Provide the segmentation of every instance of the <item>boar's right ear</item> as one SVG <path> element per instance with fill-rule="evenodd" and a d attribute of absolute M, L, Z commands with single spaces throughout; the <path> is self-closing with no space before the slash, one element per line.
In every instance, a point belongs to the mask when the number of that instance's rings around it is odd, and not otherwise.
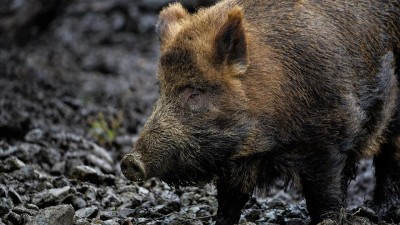
<path fill-rule="evenodd" d="M 215 46 L 216 52 L 215 56 L 218 63 L 222 64 L 226 64 L 234 69 L 234 72 L 238 74 L 242 74 L 246 72 L 248 63 L 247 43 L 244 25 L 244 16 L 242 8 L 237 5 L 228 12 L 228 19 L 217 34 L 215 41 Z"/>
<path fill-rule="evenodd" d="M 156 31 L 157 31 L 161 46 L 162 45 L 163 45 L 168 38 L 170 38 L 179 31 L 180 27 L 179 21 L 183 19 L 189 15 L 187 11 L 183 7 L 180 3 L 173 3 L 168 6 L 161 11 L 160 13 L 158 22 L 156 26 Z"/>

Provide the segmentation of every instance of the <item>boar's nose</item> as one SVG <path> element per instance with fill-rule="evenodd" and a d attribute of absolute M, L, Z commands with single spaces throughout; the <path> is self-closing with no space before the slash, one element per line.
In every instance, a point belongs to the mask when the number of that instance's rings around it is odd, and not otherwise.
<path fill-rule="evenodd" d="M 143 180 L 146 176 L 143 163 L 133 154 L 127 154 L 122 158 L 121 163 L 121 170 L 124 176 L 128 179 L 134 181 L 138 181 Z"/>

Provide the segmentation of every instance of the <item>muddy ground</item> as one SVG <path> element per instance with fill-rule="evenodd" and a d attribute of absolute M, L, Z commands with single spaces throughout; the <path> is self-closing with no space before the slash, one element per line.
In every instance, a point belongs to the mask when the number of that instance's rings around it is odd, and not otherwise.
<path fill-rule="evenodd" d="M 158 45 L 154 30 L 157 13 L 169 0 L 63 0 L 58 1 L 34 0 L 5 0 L 0 7 L 0 224 L 38 224 L 71 225 L 102 224 L 107 225 L 128 224 L 211 224 L 217 209 L 216 190 L 212 184 L 200 187 L 173 188 L 155 179 L 137 183 L 128 181 L 121 175 L 119 164 L 120 158 L 130 150 L 158 95 L 156 84 L 156 64 L 158 56 Z M 299 225 L 306 224 L 308 219 L 305 203 L 298 189 L 281 190 L 278 184 L 268 195 L 260 196 L 256 193 L 244 209 L 241 220 L 243 224 L 276 224 Z M 336 215 L 336 221 L 325 221 L 324 224 L 375 224 L 379 221 L 371 209 L 359 206 L 371 198 L 374 181 L 371 161 L 362 161 L 356 183 L 352 183 L 349 192 L 348 210 Z M 192 10 L 200 5 L 211 4 L 212 0 L 184 1 L 185 5 Z M 393 224 L 400 222 L 400 209 L 391 216 Z"/>

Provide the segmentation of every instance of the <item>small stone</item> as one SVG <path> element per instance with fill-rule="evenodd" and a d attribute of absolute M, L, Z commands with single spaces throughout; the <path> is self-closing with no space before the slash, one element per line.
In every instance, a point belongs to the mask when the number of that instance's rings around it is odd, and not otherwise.
<path fill-rule="evenodd" d="M 30 142 L 36 142 L 40 141 L 43 137 L 43 131 L 39 129 L 34 129 L 30 131 L 25 135 L 25 141 Z"/>
<path fill-rule="evenodd" d="M 293 219 L 289 219 L 285 220 L 286 223 L 284 224 L 289 225 L 304 225 L 307 223 L 303 222 L 305 221 L 299 218 L 291 218 Z"/>
<path fill-rule="evenodd" d="M 104 221 L 105 220 L 107 220 L 117 217 L 117 213 L 116 211 L 112 211 L 106 210 L 108 211 L 101 211 L 99 214 L 100 219 Z"/>
<path fill-rule="evenodd" d="M 22 168 L 26 166 L 25 163 L 18 159 L 17 157 L 13 156 L 6 159 L 1 163 L 0 164 L 0 172 L 8 172 L 17 170 Z"/>
<path fill-rule="evenodd" d="M 10 213 L 10 211 L 13 206 L 13 205 L 10 199 L 3 197 L 4 198 L 0 198 L 0 215 L 4 215 L 8 213 L 9 211 Z"/>
<path fill-rule="evenodd" d="M 87 200 L 94 201 L 96 200 L 96 189 L 92 186 L 87 186 L 87 189 L 84 194 Z"/>
<path fill-rule="evenodd" d="M 196 217 L 206 217 L 211 216 L 210 212 L 206 210 L 202 209 L 200 210 L 196 213 Z"/>
<path fill-rule="evenodd" d="M 110 190 L 108 190 L 105 197 L 103 197 L 101 201 L 101 205 L 104 207 L 114 207 L 120 205 L 122 201 L 121 200 L 119 196 L 118 196 Z"/>
<path fill-rule="evenodd" d="M 9 196 L 12 200 L 15 205 L 21 204 L 22 202 L 21 197 L 14 189 L 10 188 L 9 188 L 8 192 Z"/>
<path fill-rule="evenodd" d="M 99 171 L 91 167 L 83 165 L 81 165 L 73 169 L 72 174 L 72 178 L 93 183 L 96 184 L 103 184 L 101 183 L 113 184 L 115 181 L 115 176 L 111 175 L 106 175 Z"/>
<path fill-rule="evenodd" d="M 329 219 L 325 220 L 318 224 L 319 225 L 335 225 L 336 224 L 333 220 Z"/>
<path fill-rule="evenodd" d="M 39 205 L 39 206 L 47 204 L 53 204 L 60 203 L 65 199 L 72 195 L 72 191 L 71 187 L 67 186 L 66 187 L 60 188 L 55 188 L 43 191 L 38 193 L 33 196 L 32 201 L 35 205 Z"/>
<path fill-rule="evenodd" d="M 21 216 L 13 212 L 11 212 L 6 216 L 6 220 L 10 221 L 13 225 L 18 225 L 22 224 L 22 220 Z"/>
<path fill-rule="evenodd" d="M 19 181 L 24 182 L 25 182 L 28 180 L 35 180 L 39 178 L 39 176 L 32 167 L 28 166 L 25 166 L 18 170 L 14 171 L 13 170 L 12 176 Z"/>
<path fill-rule="evenodd" d="M 121 225 L 115 221 L 111 220 L 106 220 L 108 221 L 105 221 L 101 224 L 104 225 Z"/>
<path fill-rule="evenodd" d="M 72 202 L 71 202 L 75 209 L 81 209 L 86 207 L 87 205 L 86 201 L 82 198 L 80 197 L 74 196 L 72 200 Z"/>
<path fill-rule="evenodd" d="M 39 211 L 39 207 L 37 207 L 37 206 L 33 204 L 27 203 L 26 205 L 25 203 L 25 207 L 28 209 L 31 209 L 37 211 Z"/>
<path fill-rule="evenodd" d="M 54 206 L 46 208 L 40 211 L 27 225 L 73 225 L 73 221 L 74 211 L 73 207 L 70 205 L 61 205 L 57 206 Z"/>
<path fill-rule="evenodd" d="M 111 164 L 107 161 L 93 154 L 88 154 L 86 157 L 87 161 L 91 163 L 93 165 L 101 169 L 103 172 L 108 173 L 113 173 L 114 171 L 114 170 Z"/>
<path fill-rule="evenodd" d="M 136 212 L 136 210 L 128 208 L 124 208 L 118 211 L 118 218 L 122 218 L 133 217 L 135 212 Z"/>
<path fill-rule="evenodd" d="M 7 189 L 4 185 L 0 185 L 0 197 L 7 197 L 7 192 L 8 194 Z"/>
<path fill-rule="evenodd" d="M 149 190 L 143 187 L 138 187 L 138 194 L 144 196 L 149 194 Z"/>
<path fill-rule="evenodd" d="M 61 162 L 57 162 L 52 166 L 51 171 L 52 173 L 57 174 L 65 174 L 65 168 L 66 164 L 65 161 L 59 161 Z"/>
<path fill-rule="evenodd" d="M 88 220 L 84 219 L 78 219 L 77 221 L 76 219 L 75 225 L 90 225 L 90 222 Z"/>
<path fill-rule="evenodd" d="M 55 188 L 61 188 L 67 186 L 71 186 L 71 184 L 69 180 L 65 177 L 64 176 L 60 176 L 60 177 L 55 178 L 52 183 Z"/>
<path fill-rule="evenodd" d="M 14 212 L 18 214 L 27 214 L 31 216 L 35 216 L 39 211 L 39 209 L 34 210 L 34 209 L 27 208 L 26 206 L 22 205 L 17 205 L 19 206 L 15 206 L 12 210 Z"/>
<path fill-rule="evenodd" d="M 124 225 L 133 225 L 133 223 L 128 219 L 127 219 L 121 224 Z"/>
<path fill-rule="evenodd" d="M 96 217 L 98 211 L 98 207 L 94 206 L 90 206 L 90 207 L 83 208 L 76 211 L 74 217 L 77 219 L 88 218 L 92 218 Z"/>
<path fill-rule="evenodd" d="M 255 222 L 261 218 L 261 211 L 257 210 L 252 210 L 244 217 L 248 220 L 247 221 L 251 222 Z"/>

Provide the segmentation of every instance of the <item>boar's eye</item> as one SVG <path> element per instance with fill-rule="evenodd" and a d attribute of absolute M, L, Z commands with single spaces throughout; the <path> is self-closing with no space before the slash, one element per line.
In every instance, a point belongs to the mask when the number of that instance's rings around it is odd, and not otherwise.
<path fill-rule="evenodd" d="M 192 91 L 188 93 L 187 97 L 187 101 L 191 100 L 197 97 L 201 94 L 199 90 L 195 89 L 193 90 Z"/>
<path fill-rule="evenodd" d="M 186 101 L 192 101 L 199 97 L 203 92 L 200 90 L 196 88 L 187 88 L 185 95 L 186 97 Z"/>
<path fill-rule="evenodd" d="M 182 93 L 183 94 L 182 98 L 183 104 L 189 106 L 190 109 L 194 111 L 198 111 L 198 110 L 202 109 L 206 102 L 205 101 L 204 94 L 205 94 L 203 90 L 196 88 L 190 87 L 186 87 Z"/>

